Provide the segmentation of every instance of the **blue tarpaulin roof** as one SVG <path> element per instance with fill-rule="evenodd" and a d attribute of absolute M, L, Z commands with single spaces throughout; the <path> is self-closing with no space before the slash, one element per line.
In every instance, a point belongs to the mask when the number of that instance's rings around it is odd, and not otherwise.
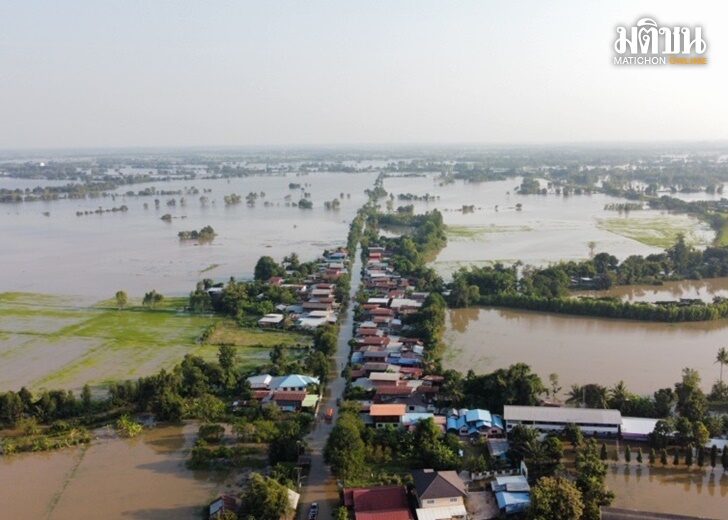
<path fill-rule="evenodd" d="M 502 509 L 519 505 L 525 506 L 530 504 L 530 493 L 526 492 L 511 492 L 504 491 L 496 493 L 496 498 L 499 508 Z"/>

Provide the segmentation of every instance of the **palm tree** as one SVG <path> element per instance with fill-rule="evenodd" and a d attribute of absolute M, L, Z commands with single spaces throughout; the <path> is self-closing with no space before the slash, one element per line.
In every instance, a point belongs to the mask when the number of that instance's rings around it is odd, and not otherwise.
<path fill-rule="evenodd" d="M 728 365 L 728 351 L 725 347 L 721 347 L 718 352 L 716 358 L 716 363 L 720 363 L 720 381 L 722 384 L 722 379 L 723 365 Z"/>
<path fill-rule="evenodd" d="M 583 399 L 583 387 L 576 384 L 572 384 L 570 389 L 567 395 L 566 403 L 573 404 L 582 403 Z"/>
<path fill-rule="evenodd" d="M 625 384 L 623 380 L 620 380 L 616 385 L 609 390 L 609 404 L 613 407 L 619 409 L 623 407 L 626 402 L 630 400 L 631 395 Z"/>

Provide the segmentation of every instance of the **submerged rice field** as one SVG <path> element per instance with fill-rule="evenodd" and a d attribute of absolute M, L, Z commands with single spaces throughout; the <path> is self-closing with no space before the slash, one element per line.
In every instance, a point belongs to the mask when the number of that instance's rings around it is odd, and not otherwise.
<path fill-rule="evenodd" d="M 114 380 L 134 379 L 175 365 L 188 353 L 210 359 L 215 357 L 219 344 L 225 343 L 237 346 L 239 363 L 243 366 L 255 366 L 267 360 L 269 351 L 275 344 L 302 345 L 309 343 L 308 337 L 288 332 L 271 332 L 238 327 L 232 320 L 204 315 L 189 314 L 182 311 L 186 300 L 182 298 L 167 298 L 152 310 L 135 304 L 120 311 L 107 302 L 86 306 L 76 304 L 74 298 L 22 293 L 0 293 L 0 390 L 19 389 L 22 385 L 32 389 L 49 388 L 78 389 L 87 383 L 95 387 Z M 215 334 L 204 345 L 199 342 L 200 335 L 213 323 L 219 324 Z"/>

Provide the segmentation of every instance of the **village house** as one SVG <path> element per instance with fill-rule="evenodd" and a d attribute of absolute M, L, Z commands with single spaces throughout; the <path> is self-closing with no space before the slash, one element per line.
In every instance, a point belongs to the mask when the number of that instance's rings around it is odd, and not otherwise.
<path fill-rule="evenodd" d="M 368 488 L 349 488 L 343 490 L 344 505 L 354 513 L 355 520 L 414 520 L 409 506 L 406 489 L 402 486 L 380 486 Z"/>
<path fill-rule="evenodd" d="M 371 404 L 369 411 L 369 416 L 374 427 L 379 428 L 397 426 L 400 424 L 402 416 L 406 413 L 406 406 L 403 404 Z"/>
<path fill-rule="evenodd" d="M 311 385 L 320 385 L 320 380 L 316 377 L 298 374 L 293 374 L 282 376 L 272 376 L 268 373 L 248 377 L 247 380 L 252 390 L 269 390 L 274 391 L 278 390 L 289 391 L 307 391 Z"/>
<path fill-rule="evenodd" d="M 488 410 L 476 409 L 463 409 L 451 414 L 447 420 L 447 431 L 461 436 L 472 436 L 499 437 L 504 435 L 505 430 L 502 418 L 500 416 L 491 414 Z"/>
<path fill-rule="evenodd" d="M 491 483 L 491 487 L 495 495 L 499 509 L 505 514 L 510 514 L 521 513 L 528 509 L 531 501 L 530 492 L 530 488 L 527 478 L 522 475 L 498 475 Z"/>
<path fill-rule="evenodd" d="M 464 520 L 467 516 L 464 500 L 467 495 L 465 484 L 455 471 L 436 471 L 431 469 L 413 470 L 414 491 L 417 502 L 416 516 L 418 520 Z"/>

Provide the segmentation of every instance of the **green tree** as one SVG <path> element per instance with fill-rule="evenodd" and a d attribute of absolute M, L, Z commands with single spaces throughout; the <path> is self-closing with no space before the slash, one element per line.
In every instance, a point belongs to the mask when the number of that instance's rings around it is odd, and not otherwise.
<path fill-rule="evenodd" d="M 257 262 L 254 269 L 254 280 L 265 282 L 273 277 L 282 274 L 282 269 L 271 256 L 261 256 Z"/>
<path fill-rule="evenodd" d="M 666 466 L 668 463 L 668 457 L 667 450 L 663 448 L 663 449 L 660 450 L 660 461 L 663 466 Z"/>
<path fill-rule="evenodd" d="M 627 444 L 625 447 L 624 458 L 626 463 L 629 464 L 631 461 L 631 449 L 629 445 Z"/>
<path fill-rule="evenodd" d="M 341 506 L 337 509 L 336 514 L 336 520 L 349 520 L 349 515 L 348 510 L 345 506 Z"/>
<path fill-rule="evenodd" d="M 159 294 L 153 289 L 152 291 L 145 293 L 142 302 L 143 305 L 151 308 L 155 307 L 157 303 L 161 302 L 163 299 L 163 295 Z"/>
<path fill-rule="evenodd" d="M 92 405 L 92 395 L 90 387 L 88 384 L 85 384 L 82 389 L 81 395 L 82 405 L 85 412 L 91 411 Z"/>
<path fill-rule="evenodd" d="M 584 504 L 583 520 L 599 520 L 601 507 L 610 505 L 614 498 L 614 494 L 606 488 L 604 483 L 607 472 L 607 465 L 599 458 L 599 450 L 596 443 L 592 438 L 584 442 L 577 452 L 576 463 L 576 486 L 581 491 Z"/>
<path fill-rule="evenodd" d="M 225 386 L 229 389 L 233 388 L 236 382 L 236 378 L 234 373 L 237 356 L 236 348 L 231 345 L 221 345 L 218 350 L 218 361 L 222 370 L 224 379 Z"/>
<path fill-rule="evenodd" d="M 605 443 L 602 443 L 600 451 L 600 458 L 602 461 L 606 461 L 608 458 L 608 453 L 607 448 Z"/>
<path fill-rule="evenodd" d="M 127 304 L 128 302 L 128 298 L 126 292 L 122 290 L 120 290 L 115 293 L 115 299 L 117 306 L 119 310 L 123 309 Z"/>
<path fill-rule="evenodd" d="M 365 446 L 361 436 L 363 426 L 358 418 L 350 413 L 340 413 L 339 417 L 329 436 L 324 452 L 325 461 L 331 466 L 333 472 L 345 481 L 354 477 L 364 468 Z"/>
<path fill-rule="evenodd" d="M 710 433 L 705 425 L 702 421 L 696 421 L 693 425 L 693 431 L 692 438 L 693 442 L 696 447 L 703 447 L 708 441 L 710 437 Z"/>
<path fill-rule="evenodd" d="M 564 429 L 564 435 L 571 444 L 574 449 L 581 445 L 584 440 L 584 435 L 580 428 L 575 424 L 569 422 Z"/>
<path fill-rule="evenodd" d="M 557 373 L 549 373 L 550 392 L 551 398 L 554 400 L 562 389 L 559 383 L 559 377 Z"/>
<path fill-rule="evenodd" d="M 721 347 L 718 352 L 716 356 L 716 363 L 720 364 L 720 382 L 723 383 L 723 366 L 728 364 L 728 351 L 725 347 Z"/>
<path fill-rule="evenodd" d="M 580 520 L 584 512 L 584 505 L 581 491 L 566 478 L 544 477 L 538 480 L 531 493 L 531 504 L 527 516 L 532 520 Z"/>
<path fill-rule="evenodd" d="M 711 471 L 715 471 L 714 470 L 717 464 L 717 460 L 718 450 L 717 446 L 714 443 L 711 447 L 710 452 L 710 459 Z"/>
<path fill-rule="evenodd" d="M 254 518 L 257 520 L 280 520 L 281 517 L 288 515 L 291 511 L 288 499 L 288 492 L 287 488 L 270 478 L 265 477 L 257 473 L 253 473 L 242 496 L 242 503 L 239 518 Z"/>
<path fill-rule="evenodd" d="M 643 462 L 643 454 L 641 448 L 638 448 L 638 452 L 637 455 L 636 460 L 638 464 L 642 464 Z"/>
<path fill-rule="evenodd" d="M 654 448 L 651 448 L 648 455 L 648 460 L 650 465 L 654 465 L 656 461 L 656 453 Z"/>

